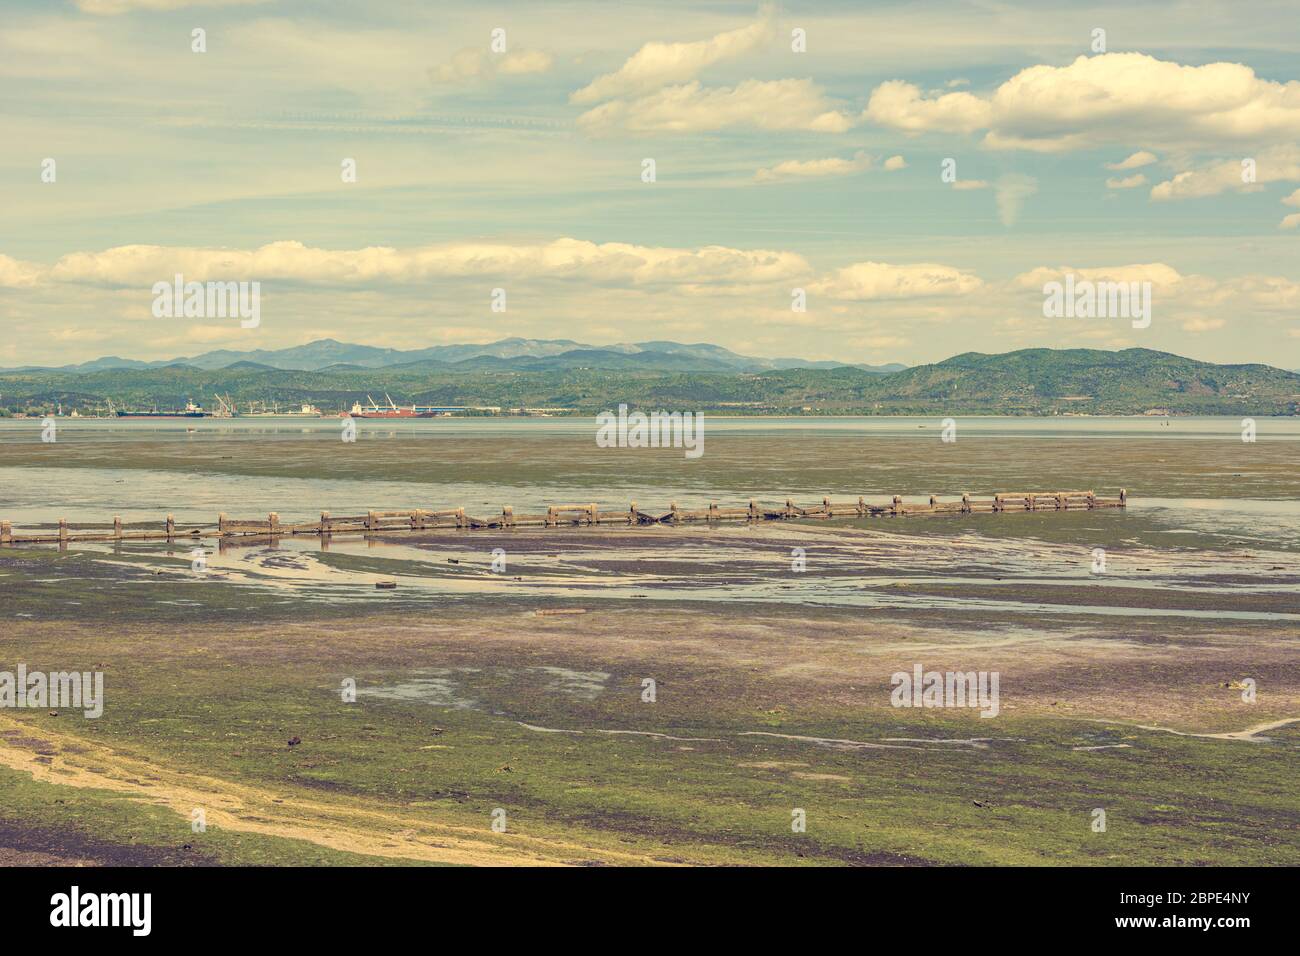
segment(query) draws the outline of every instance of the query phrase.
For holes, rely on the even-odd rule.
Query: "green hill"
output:
[[[713,371],[583,367],[460,367],[431,360],[376,369],[339,365],[314,371],[282,370],[247,361],[214,370],[176,364],[148,369],[121,367],[94,371],[32,370],[0,373],[0,414],[45,412],[61,405],[88,415],[112,401],[120,408],[176,407],[190,400],[213,406],[213,393],[229,394],[238,405],[253,400],[291,406],[309,402],[331,412],[367,396],[389,394],[397,403],[564,408],[588,415],[620,404],[758,414],[1144,414],[1296,414],[1300,400],[1300,375],[1265,365],[1218,365],[1151,350],[1032,349],[1000,354],[967,353],[936,363],[884,374],[853,366],[749,371]]]

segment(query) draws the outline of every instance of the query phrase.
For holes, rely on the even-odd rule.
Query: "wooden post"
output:
[[[278,513],[272,512],[268,516],[268,528],[271,535],[275,535],[279,534],[279,518]]]
[[[12,540],[12,526],[10,521],[0,521],[0,544],[9,544]]]
[[[1064,510],[1068,509],[1068,496],[1064,493],[1057,493],[1056,497],[1058,510]]]
[[[113,519],[113,532],[115,540],[123,538],[122,521],[121,517],[115,515]]]
[[[831,501],[830,501],[829,497],[823,497],[823,507],[825,511],[827,516],[830,517],[832,513]]]
[[[229,533],[226,529],[228,518],[226,513],[219,513],[218,518],[218,534],[224,536]]]
[[[673,524],[678,522],[678,504],[674,501],[670,503],[670,512]]]
[[[421,527],[420,512],[417,508],[409,513],[409,526],[410,530],[417,530]]]
[[[368,532],[374,530],[377,523],[374,510],[368,510],[365,526],[365,528]]]
[[[709,521],[717,521],[717,502],[711,501],[709,505],[708,514]]]
[[[1036,510],[1036,503],[1037,495],[1032,493],[1027,496],[1027,500],[1026,504],[1027,510],[1033,511]]]
[[[68,538],[68,533],[67,518],[60,518],[58,533],[60,543],[65,543]]]
[[[320,511],[320,518],[319,531],[322,536],[327,536],[330,532],[330,512],[326,511]]]
[[[502,516],[502,527],[514,527],[513,507],[508,505],[503,507]]]
[[[859,516],[864,516],[866,513],[866,504],[863,496],[859,496],[857,504],[857,512]]]
[[[1126,489],[1121,488],[1119,493],[1119,497],[1120,507],[1126,507],[1126,500],[1127,496]]]
[[[993,506],[992,510],[995,512],[1000,512],[1004,510],[1003,499],[1003,495],[999,493],[994,495]]]
[[[962,513],[971,513],[971,505],[969,493],[962,493]]]
[[[635,524],[638,522],[637,513],[637,503],[633,500],[630,504],[628,515],[628,524]]]
[[[590,503],[588,506],[588,516],[589,524],[594,525],[598,523],[598,511],[596,503]]]
[[[748,514],[749,520],[753,521],[758,519],[758,509],[755,500],[751,498],[749,501],[748,510]]]
[[[466,526],[465,510],[462,506],[456,509],[456,525],[458,529]]]
[[[791,518],[795,516],[795,507],[791,499],[787,498],[785,505],[785,515],[787,518]]]
[[[557,524],[556,515],[556,509],[552,506],[548,506],[546,521],[546,527],[552,527]]]
[[[1096,508],[1096,498],[1095,493],[1092,489],[1087,492],[1087,508],[1090,510]]]
[[[936,495],[929,495],[929,505],[933,508],[938,503]]]
[[[167,540],[172,540],[175,535],[175,522],[174,515],[169,513],[166,517],[166,532]]]
[[[892,499],[892,512],[894,515],[898,515],[902,513],[902,496],[894,495]]]

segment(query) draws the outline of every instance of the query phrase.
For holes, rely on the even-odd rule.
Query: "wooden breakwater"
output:
[[[1127,507],[1127,492],[1121,488],[1117,497],[1101,497],[1090,491],[1002,493],[980,499],[967,494],[946,501],[930,495],[927,504],[907,503],[897,494],[887,503],[874,504],[859,496],[856,501],[834,502],[828,497],[812,507],[799,506],[789,499],[781,506],[762,505],[752,498],[747,507],[720,507],[713,501],[706,508],[682,509],[672,502],[667,512],[646,512],[633,502],[627,511],[601,510],[596,503],[551,505],[545,513],[517,514],[507,505],[498,516],[487,518],[469,516],[464,508],[429,510],[422,509],[371,511],[361,515],[336,516],[322,511],[318,521],[303,523],[282,522],[275,511],[263,519],[231,519],[226,513],[219,514],[216,526],[179,522],[170,513],[160,525],[125,527],[120,517],[99,525],[70,528],[66,519],[60,519],[56,531],[15,531],[10,521],[0,521],[0,545],[27,543],[63,543],[79,541],[165,540],[256,536],[317,535],[417,532],[426,530],[544,528],[608,525],[613,526],[671,525],[699,521],[762,521],[851,517],[894,517],[924,515],[1056,511]]]

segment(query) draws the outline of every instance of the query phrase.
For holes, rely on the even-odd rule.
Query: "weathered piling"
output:
[[[11,520],[0,521],[0,544],[122,540],[173,540],[177,537],[268,540],[273,544],[282,536],[313,535],[326,539],[335,534],[419,532],[428,530],[546,528],[609,525],[673,525],[695,521],[717,522],[731,520],[751,522],[848,517],[865,517],[1053,511],[1127,507],[1127,490],[1121,488],[1117,498],[1101,498],[1092,490],[1037,493],[997,493],[986,499],[977,499],[967,492],[957,500],[944,501],[931,493],[926,504],[907,504],[901,495],[893,495],[887,503],[871,504],[861,495],[854,501],[837,502],[825,495],[817,506],[800,507],[787,497],[783,506],[764,506],[752,497],[744,507],[723,507],[714,499],[701,509],[685,509],[674,500],[665,514],[643,512],[634,501],[626,512],[601,510],[597,503],[550,505],[544,514],[516,514],[513,506],[504,506],[498,518],[469,517],[463,507],[444,509],[369,510],[363,515],[339,516],[321,510],[318,522],[283,523],[277,511],[257,520],[232,519],[224,511],[217,516],[216,527],[181,525],[179,530],[174,514],[168,514],[160,530],[158,524],[138,530],[125,530],[120,516],[113,516],[111,532],[102,526],[74,532],[65,518],[59,518],[56,532],[15,532]]]

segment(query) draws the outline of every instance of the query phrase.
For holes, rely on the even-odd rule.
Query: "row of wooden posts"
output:
[[[162,528],[126,528],[118,515],[113,518],[112,525],[71,531],[65,518],[59,520],[57,532],[14,532],[11,521],[0,521],[0,544],[120,540],[158,540],[235,536],[330,535],[338,533],[406,532],[439,529],[506,529],[528,527],[556,528],[589,525],[638,525],[675,524],[692,521],[822,519],[838,517],[867,517],[1108,508],[1126,508],[1127,492],[1121,488],[1117,498],[1098,497],[1093,491],[1030,493],[1001,493],[985,499],[963,494],[959,500],[942,501],[931,495],[927,504],[906,503],[896,494],[887,504],[870,504],[861,496],[854,502],[833,502],[828,497],[815,507],[800,507],[787,498],[784,506],[770,507],[751,499],[747,507],[720,507],[713,501],[705,509],[681,509],[674,501],[662,515],[643,511],[633,501],[628,511],[601,511],[595,503],[549,506],[545,514],[515,514],[511,506],[504,507],[500,516],[488,519],[468,516],[465,509],[368,511],[365,515],[337,516],[322,511],[318,522],[285,524],[274,511],[266,519],[242,520],[220,513],[216,528],[176,522],[169,513]]]

